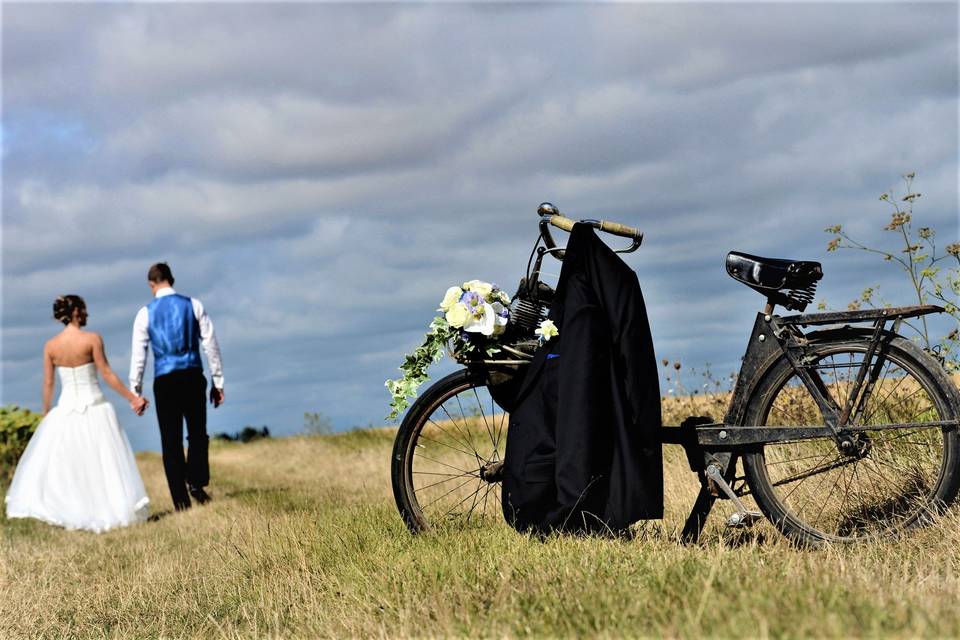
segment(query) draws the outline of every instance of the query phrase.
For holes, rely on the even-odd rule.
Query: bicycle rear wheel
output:
[[[495,403],[487,388],[485,376],[479,372],[461,370],[443,378],[430,387],[413,405],[403,420],[395,441],[392,462],[392,483],[397,506],[408,528],[414,533],[438,527],[465,527],[503,521],[500,476],[509,418]]]
[[[825,542],[853,542],[897,534],[928,522],[957,496],[960,480],[957,464],[960,446],[956,427],[903,428],[860,431],[851,450],[842,452],[833,438],[767,444],[744,455],[744,466],[749,486],[761,510],[788,538],[802,545],[815,545]],[[895,335],[872,361],[880,367],[876,384],[860,412],[852,416],[849,424],[862,426],[919,423],[958,419],[960,396],[939,363],[908,340]],[[746,411],[746,425],[779,426],[824,424],[815,401],[785,357],[776,363],[752,395]],[[869,336],[854,331],[839,331],[808,348],[804,363],[822,379],[833,401],[839,408],[845,405],[870,342]]]

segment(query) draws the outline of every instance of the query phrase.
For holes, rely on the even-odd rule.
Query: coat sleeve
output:
[[[554,526],[569,530],[596,528],[602,518],[604,499],[609,478],[607,472],[612,444],[609,398],[609,342],[603,310],[580,272],[570,275],[565,294],[565,314],[562,327],[557,396],[556,455],[555,478],[559,511],[554,517]]]
[[[614,366],[623,376],[623,387],[628,401],[630,422],[651,437],[657,438],[656,432],[660,427],[660,407],[659,378],[656,366],[656,359],[645,304],[636,274],[587,227],[588,236],[584,241],[593,248],[587,254],[587,271],[591,287],[596,293],[609,327]]]

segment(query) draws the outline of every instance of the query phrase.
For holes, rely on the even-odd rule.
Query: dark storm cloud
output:
[[[476,276],[514,287],[535,237],[535,204],[547,198],[578,217],[609,217],[645,228],[646,246],[627,258],[644,284],[659,354],[696,365],[711,361],[722,374],[735,367],[759,296],[725,278],[721,259],[731,249],[824,260],[827,273],[821,296],[840,307],[865,286],[880,283],[891,299],[903,300],[896,273],[857,254],[825,254],[823,227],[840,222],[875,243],[887,240],[880,230],[888,214],[876,197],[908,170],[919,172],[920,215],[947,240],[957,237],[957,10],[954,4],[818,4],[415,5],[323,4],[5,5],[3,16],[3,401],[38,405],[40,345],[57,327],[47,321],[50,299],[69,290],[85,294],[118,372],[126,374],[131,317],[147,298],[144,269],[156,259],[172,262],[180,290],[203,299],[218,326],[225,357],[230,402],[213,415],[212,431],[266,423],[282,432],[299,429],[303,411],[323,410],[343,426],[379,420],[387,399],[382,383],[421,335],[446,285]],[[156,446],[152,425],[135,421],[138,446]]]

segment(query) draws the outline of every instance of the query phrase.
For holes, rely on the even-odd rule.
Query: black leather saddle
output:
[[[726,258],[726,270],[730,276],[765,295],[771,303],[780,305],[792,310],[803,311],[813,299],[818,281],[824,276],[819,262],[799,261],[759,257],[739,252],[729,252]]]

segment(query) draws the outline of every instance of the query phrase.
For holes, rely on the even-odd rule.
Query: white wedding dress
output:
[[[76,367],[58,367],[62,393],[58,402],[41,421],[19,461],[6,498],[7,518],[30,517],[67,528],[100,532],[146,520],[149,501],[128,440],[118,421],[114,408],[105,398],[100,387],[94,362]]]

